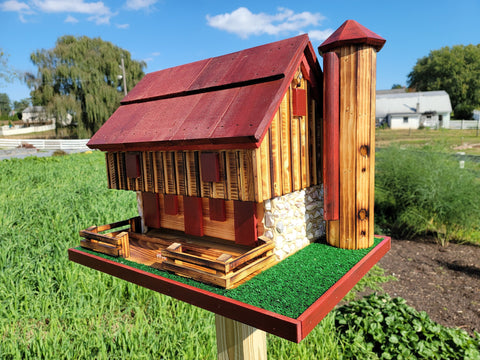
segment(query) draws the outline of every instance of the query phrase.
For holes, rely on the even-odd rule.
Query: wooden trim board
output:
[[[73,248],[68,250],[70,260],[83,265],[169,296],[220,315],[281,337],[290,341],[298,343],[307,336],[310,332],[334,307],[368,271],[374,265],[389,251],[391,241],[389,237],[385,238],[355,265],[335,284],[320,297],[296,319],[295,319],[220,295],[151,273]]]

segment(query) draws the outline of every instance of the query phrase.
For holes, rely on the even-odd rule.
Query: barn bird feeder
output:
[[[390,248],[389,238],[382,239],[374,246],[373,220],[375,109],[375,70],[376,54],[386,41],[354,21],[348,20],[319,47],[324,62],[323,73],[307,34],[233,53],[147,74],[122,101],[120,107],[90,140],[88,146],[105,152],[109,188],[136,192],[140,216],[113,224],[93,226],[80,232],[82,248],[69,249],[72,260],[189,302],[233,319],[299,342],[360,278]],[[116,261],[117,257],[226,289],[234,288],[325,236],[329,245],[345,249],[373,249],[308,310],[303,320],[292,319],[174,281]],[[84,248],[108,255],[100,257]]]

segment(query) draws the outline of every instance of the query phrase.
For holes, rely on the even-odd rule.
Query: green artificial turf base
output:
[[[78,247],[77,249],[94,255],[120,263],[201,289],[292,318],[296,319],[366,255],[384,239],[375,237],[373,246],[367,249],[355,250],[340,249],[324,243],[313,243],[270,268],[264,271],[245,283],[234,289],[229,290],[206,284],[165,271],[160,270],[122,258],[117,258]]]

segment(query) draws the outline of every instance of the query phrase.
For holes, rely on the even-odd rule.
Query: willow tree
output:
[[[48,112],[59,120],[70,114],[77,125],[77,137],[90,137],[106,121],[119,105],[124,93],[122,76],[120,65],[123,57],[125,70],[127,89],[131,89],[144,75],[145,62],[132,60],[129,52],[99,38],[64,36],[58,39],[54,48],[49,50],[41,49],[31,54],[31,60],[38,69],[37,75],[26,74],[26,81],[32,89],[32,104],[45,106]]]

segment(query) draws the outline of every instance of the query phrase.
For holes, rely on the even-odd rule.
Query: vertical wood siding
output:
[[[320,111],[316,107],[309,84],[299,69],[292,84],[288,89],[259,148],[252,150],[236,150],[212,151],[218,154],[218,165],[219,177],[218,181],[202,181],[201,151],[160,151],[140,153],[140,165],[141,177],[131,179],[127,176],[124,152],[110,152],[106,154],[108,184],[109,188],[166,194],[230,200],[253,201],[259,202],[321,183],[321,135],[319,131],[321,127]],[[306,93],[306,108],[302,116],[293,116],[292,94],[295,86]]]

